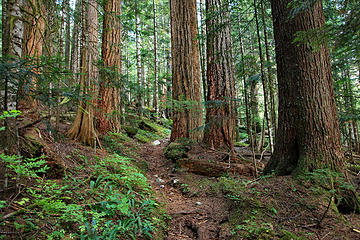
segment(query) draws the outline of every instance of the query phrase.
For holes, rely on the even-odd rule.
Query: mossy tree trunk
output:
[[[170,141],[174,141],[179,138],[189,138],[200,142],[202,138],[202,132],[200,129],[202,125],[201,89],[200,61],[199,46],[197,38],[198,33],[196,0],[170,0],[171,12],[171,16],[172,60],[172,88],[173,98],[175,101],[173,115],[173,124]]]

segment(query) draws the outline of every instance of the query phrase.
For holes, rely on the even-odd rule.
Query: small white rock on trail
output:
[[[226,226],[229,219],[229,213],[230,203],[224,198],[215,194],[194,194],[184,193],[188,189],[184,189],[193,182],[208,178],[181,171],[174,172],[174,164],[163,156],[163,148],[168,144],[168,140],[164,140],[159,140],[143,145],[142,154],[143,159],[148,162],[149,166],[147,176],[157,197],[158,201],[164,203],[167,214],[171,217],[171,221],[168,226],[168,230],[166,239],[171,240],[179,240],[192,239],[201,240],[230,239],[231,236]],[[216,181],[214,178],[210,181]]]

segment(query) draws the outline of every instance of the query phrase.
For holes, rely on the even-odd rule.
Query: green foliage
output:
[[[311,183],[312,188],[312,192],[320,194],[324,193],[324,191],[328,191],[333,194],[336,194],[337,189],[343,189],[354,190],[354,186],[345,180],[345,179],[342,173],[334,171],[328,168],[324,168],[326,169],[317,169],[312,172],[307,173],[303,176],[299,176],[300,179],[305,181]]]
[[[4,111],[3,114],[0,115],[0,120],[3,120],[7,118],[11,118],[16,117],[20,115],[21,115],[21,111],[15,110],[11,110],[9,111]],[[5,129],[5,127],[0,127],[0,131],[4,131]]]
[[[158,124],[146,119],[144,119],[140,122],[139,127],[141,129],[139,129],[135,137],[139,142],[145,143],[161,139],[169,135],[170,131],[169,129],[163,127]]]
[[[40,174],[46,173],[46,170],[50,168],[46,165],[46,161],[43,157],[35,158],[28,158],[22,159],[24,158],[14,155],[10,156],[5,154],[0,154],[0,159],[11,169],[20,176],[35,178],[40,178]]]
[[[166,158],[175,162],[180,159],[186,158],[188,157],[187,153],[191,148],[191,146],[193,142],[192,140],[183,138],[184,139],[178,139],[177,141],[173,142],[172,142],[165,148],[164,155]]]
[[[319,225],[325,217],[331,206],[334,200],[338,210],[346,213],[349,212],[359,212],[359,197],[355,189],[353,184],[346,180],[343,173],[329,169],[328,167],[324,169],[317,169],[304,175],[299,177],[301,179],[311,185],[311,189],[313,193],[321,195],[325,194],[329,199],[328,206],[319,222]]]
[[[255,221],[250,220],[252,219],[246,219],[248,220],[244,220],[243,224],[237,225],[236,224],[235,228],[231,231],[232,235],[236,235],[238,237],[242,236],[240,237],[247,239],[256,239],[269,240],[274,239],[275,235],[272,224],[270,223],[263,223],[259,224]]]
[[[17,117],[17,116],[21,115],[21,111],[17,110],[11,110],[9,111],[4,111],[3,114],[0,115],[0,120],[13,117]]]
[[[24,214],[15,218],[21,219],[22,225],[14,222],[14,226],[20,229],[25,234],[36,231],[50,239],[64,239],[65,235],[83,239],[139,239],[150,239],[161,226],[162,220],[165,216],[154,199],[153,194],[145,176],[132,164],[132,159],[115,154],[103,159],[98,158],[95,164],[91,166],[91,175],[86,179],[81,179],[69,172],[62,182],[47,180],[39,176],[48,168],[43,158],[33,159],[24,159],[14,156],[7,156],[2,153],[1,158],[9,168],[14,170],[21,178],[27,177],[32,183],[27,186],[26,194],[15,202],[22,207]],[[49,233],[40,229],[39,223],[45,220],[51,224],[53,231]],[[0,202],[0,208],[5,207],[6,201]]]
[[[0,201],[0,209],[5,207],[6,205],[6,201],[2,201],[4,200]]]
[[[308,238],[302,237],[300,235],[300,237],[295,234],[290,232],[286,230],[282,230],[282,235],[280,239],[283,240],[305,240]]]

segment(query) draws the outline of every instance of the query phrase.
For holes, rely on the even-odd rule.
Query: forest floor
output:
[[[343,239],[360,239],[360,216],[353,213],[341,214],[333,210],[333,202],[330,203],[331,207],[327,212],[329,201],[326,191],[311,190],[312,178],[306,183],[296,180],[291,177],[262,177],[256,178],[248,176],[226,176],[218,178],[203,176],[186,171],[164,157],[164,149],[168,144],[168,139],[163,139],[158,146],[151,143],[144,144],[140,154],[149,165],[147,176],[159,202],[163,203],[166,211],[171,218],[169,225],[166,239],[173,240],[195,239],[199,240],[226,239],[314,239],[320,240]],[[244,156],[250,151],[247,147],[238,148],[238,152]],[[213,153],[209,150],[208,158],[212,158]]]
[[[251,152],[248,147],[237,147],[238,161],[233,163],[228,154],[212,150],[198,144],[187,145],[189,163],[197,162],[201,165],[182,165],[181,159],[171,161],[166,153],[170,145],[169,140],[165,137],[170,133],[163,123],[154,123],[149,120],[141,120],[134,136],[132,129],[127,129],[124,133],[110,134],[102,138],[104,149],[96,151],[75,141],[70,141],[64,135],[70,124],[62,125],[62,136],[56,140],[48,134],[46,124],[38,124],[36,128],[28,129],[22,139],[32,142],[31,149],[39,149],[34,154],[47,154],[46,160],[50,168],[44,176],[39,170],[39,166],[43,166],[42,159],[34,160],[38,165],[16,161],[9,165],[25,176],[19,182],[17,177],[10,178],[9,191],[0,190],[0,239],[148,239],[149,229],[155,229],[152,239],[182,240],[273,239],[293,240],[306,239],[322,240],[343,239],[360,239],[360,216],[350,212],[343,214],[336,211],[332,191],[316,183],[325,179],[321,172],[299,179],[291,177],[255,176],[252,167]],[[268,152],[256,155],[259,168],[263,167],[270,156]],[[234,167],[237,172],[222,172],[228,164],[230,170]],[[127,222],[128,225],[118,225],[117,221]]]
[[[212,195],[204,193],[194,189],[194,185],[198,185],[199,188],[202,188],[201,182],[209,186],[210,181],[215,181],[215,178],[210,178],[181,171],[175,171],[174,165],[171,161],[166,159],[163,154],[163,149],[167,144],[167,140],[163,140],[159,145],[155,146],[151,143],[144,145],[142,151],[142,156],[149,164],[149,169],[147,173],[148,178],[160,202],[164,203],[166,212],[171,218],[167,235],[167,239],[172,240],[199,239],[203,240],[208,239],[228,239],[230,232],[222,228],[222,223],[227,222],[229,215],[229,210],[230,202],[222,196],[216,194]]]

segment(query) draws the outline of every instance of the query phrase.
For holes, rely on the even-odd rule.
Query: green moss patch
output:
[[[190,151],[192,143],[194,142],[189,139],[180,139],[176,141],[171,143],[165,148],[164,152],[164,156],[168,159],[174,162],[175,162],[178,160],[183,159],[188,157],[188,154],[186,154]]]

